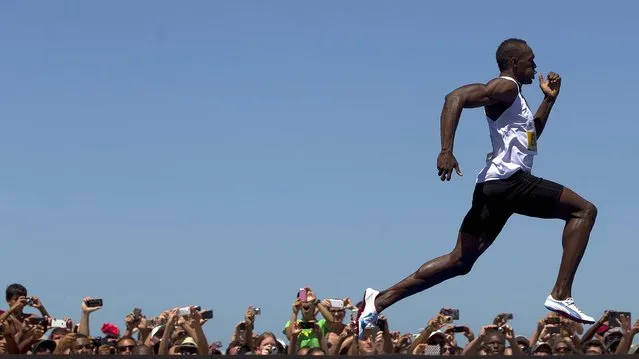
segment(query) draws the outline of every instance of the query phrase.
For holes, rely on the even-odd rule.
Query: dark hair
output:
[[[153,355],[154,353],[154,351],[152,347],[145,345],[138,345],[136,346],[135,346],[132,352],[133,355]]]
[[[119,343],[125,340],[131,340],[137,343],[137,342],[133,337],[129,336],[123,336],[119,338],[116,343],[119,345]]]
[[[65,335],[70,333],[69,329],[56,327],[57,328],[53,328],[49,336],[49,338],[52,338],[54,334],[55,335]]]
[[[27,294],[27,289],[23,285],[16,283],[9,285],[6,290],[6,300],[7,302],[16,297],[25,296],[26,298]]]
[[[319,353],[326,354],[326,352],[322,349],[318,347],[314,347],[310,349],[309,349],[307,353],[305,354],[310,355],[314,355],[315,353]]]
[[[592,339],[583,344],[583,351],[585,352],[589,346],[590,347],[595,346],[600,348],[602,351],[602,353],[606,353],[607,350],[606,349],[605,345],[600,340],[594,339]]]
[[[509,38],[511,39],[504,40],[499,46],[496,52],[496,60],[500,71],[503,71],[509,68],[509,63],[511,58],[519,56],[522,50],[523,46],[528,44],[524,40],[515,38]]]
[[[237,354],[238,355],[246,355],[250,353],[252,354],[252,351],[249,345],[244,344],[238,349]]]

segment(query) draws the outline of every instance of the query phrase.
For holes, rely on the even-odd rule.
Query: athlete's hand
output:
[[[542,91],[545,95],[553,99],[557,97],[560,91],[561,81],[561,77],[557,74],[553,72],[550,72],[545,79],[542,73],[539,73],[539,84]]]
[[[450,181],[454,169],[458,176],[462,176],[462,173],[459,167],[459,165],[454,155],[449,151],[441,151],[437,159],[437,163],[438,175],[442,181]]]

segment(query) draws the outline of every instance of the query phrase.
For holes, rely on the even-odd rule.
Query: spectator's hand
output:
[[[313,291],[310,287],[308,287],[306,288],[307,292],[307,302],[312,303],[314,303],[317,298],[316,294]]]
[[[395,344],[396,343],[400,340],[401,334],[399,331],[392,331],[390,334],[391,338]]]
[[[351,309],[355,307],[352,302],[350,298],[349,299],[348,297],[343,299],[344,304],[344,308],[347,309]]]
[[[193,328],[197,328],[197,327],[201,326],[202,316],[200,312],[198,311],[196,307],[192,306],[191,309],[189,326]]]
[[[630,322],[630,318],[629,318],[622,314],[619,314],[618,320],[620,324],[620,328],[621,328],[624,334],[626,334],[630,333],[632,329],[631,326]]]
[[[64,317],[63,320],[65,321],[66,327],[67,329],[72,330],[74,324],[72,319],[68,317]]]
[[[376,353],[380,354],[383,353],[384,341],[384,334],[381,330],[379,331],[378,331],[375,337],[373,342]]]
[[[27,298],[24,296],[20,296],[15,302],[10,309],[11,312],[20,312],[23,310],[27,303]]]
[[[480,336],[483,337],[485,336],[487,331],[492,330],[497,330],[498,328],[498,326],[494,325],[486,325],[488,326],[483,326],[480,331]]]
[[[43,308],[43,305],[41,301],[37,296],[33,296],[32,299],[32,305],[30,305],[34,308],[39,309],[39,310]]]
[[[298,336],[302,331],[302,329],[300,325],[296,322],[293,322],[292,324],[291,322],[292,330],[291,332],[294,337]]]
[[[428,322],[428,328],[433,329],[431,330],[435,331],[443,327],[448,321],[449,323],[448,317],[438,312],[437,316],[432,319]]]
[[[379,326],[380,332],[386,333],[384,332],[388,332],[389,328],[388,327],[388,323],[387,319],[384,315],[380,315],[378,318],[377,324],[378,328]]]
[[[398,347],[409,346],[412,344],[412,335],[410,334],[405,334],[400,337],[397,344]]]
[[[345,325],[343,330],[340,334],[340,337],[341,339],[345,339],[353,335],[353,331],[351,326],[349,325]]]
[[[5,321],[6,322],[0,323],[1,325],[2,323],[2,331],[0,334],[2,336],[13,336],[18,333],[17,332],[14,326]]]
[[[102,307],[103,306],[93,307],[88,307],[86,302],[94,298],[90,297],[85,297],[82,301],[81,307],[83,313],[91,313],[101,309]]]
[[[184,316],[178,316],[177,323],[178,326],[183,326],[187,324],[187,318]]]
[[[414,349],[412,353],[410,354],[417,355],[423,355],[427,346],[427,344],[418,344]]]
[[[293,314],[297,315],[299,312],[301,308],[302,304],[301,300],[298,297],[294,302],[292,308],[293,310]]]
[[[493,321],[493,325],[495,325],[499,327],[501,327],[507,324],[508,320],[506,319],[506,315],[509,313],[500,313],[495,317]]]
[[[255,312],[253,308],[251,307],[249,307],[245,313],[245,316],[244,316],[246,324],[249,325],[253,325],[255,320]]]
[[[44,327],[40,325],[37,325],[32,327],[31,331],[33,338],[37,340],[38,339],[42,337],[46,331],[46,327]]]
[[[508,325],[503,325],[501,327],[505,336],[506,340],[514,340],[515,336],[514,331],[512,327]]]
[[[609,317],[609,310],[605,310],[600,319],[598,320],[597,324],[601,325],[608,321]]]
[[[136,319],[132,313],[129,313],[125,318],[125,322],[126,328],[130,331],[137,327],[140,322],[140,319]]]
[[[178,320],[181,316],[179,314],[179,308],[174,308],[176,309],[171,310],[169,314],[167,322],[166,327],[172,327],[176,325],[178,321]]]

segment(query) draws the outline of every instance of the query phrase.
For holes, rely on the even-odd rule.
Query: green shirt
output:
[[[321,347],[320,341],[316,336],[313,329],[302,329],[298,336],[297,340],[297,344],[298,348],[303,348],[307,347],[310,348]],[[326,319],[322,319],[315,322],[319,326],[323,336],[325,336],[327,332],[326,323]],[[286,329],[290,327],[291,322],[287,320],[283,333],[286,334]],[[299,323],[303,321],[299,320],[296,322]]]

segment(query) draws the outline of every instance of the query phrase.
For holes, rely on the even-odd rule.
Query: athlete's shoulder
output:
[[[490,94],[492,98],[504,103],[512,103],[516,99],[519,94],[519,87],[516,82],[511,80],[500,77],[498,77],[489,81],[486,85],[487,89]]]

